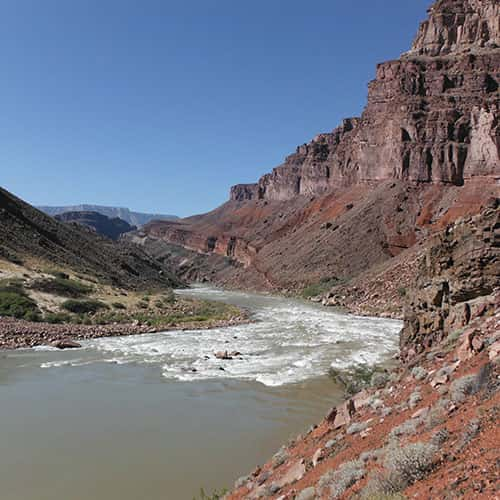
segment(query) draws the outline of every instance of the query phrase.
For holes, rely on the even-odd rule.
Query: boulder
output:
[[[59,349],[64,349],[81,348],[82,346],[78,342],[68,339],[60,339],[62,340],[53,341],[51,345]]]

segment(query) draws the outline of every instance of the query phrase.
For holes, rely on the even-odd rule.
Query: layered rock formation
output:
[[[119,218],[134,226],[141,226],[153,220],[176,220],[179,218],[175,215],[161,214],[152,214],[132,211],[128,208],[86,204],[80,204],[82,205],[58,206],[39,206],[38,209],[51,216],[55,216],[71,212],[96,212],[110,218]]]
[[[63,222],[80,224],[90,228],[99,234],[114,240],[118,240],[121,235],[136,229],[136,226],[133,226],[118,217],[110,218],[97,212],[89,211],[79,211],[75,212],[65,212],[55,216],[56,219]]]
[[[433,5],[428,20],[422,24],[412,48],[398,60],[378,64],[375,80],[369,84],[368,103],[361,117],[348,119],[331,133],[317,135],[311,142],[300,147],[270,174],[266,174],[254,185],[241,185],[231,188],[231,199],[238,201],[253,199],[285,200],[300,195],[320,194],[334,188],[394,179],[422,182],[450,183],[460,185],[473,176],[485,176],[497,181],[500,177],[500,126],[498,121],[500,68],[499,6],[496,1],[442,0]]]
[[[226,272],[223,283],[264,288],[296,289],[326,277],[350,279],[400,254],[460,217],[478,213],[491,197],[498,197],[500,190],[500,126],[499,122],[500,42],[498,34],[498,2],[491,0],[440,0],[429,10],[429,19],[422,24],[411,50],[398,59],[378,65],[375,79],[369,85],[368,103],[361,117],[345,119],[333,132],[319,134],[308,144],[302,145],[278,167],[255,183],[233,186],[228,202],[212,212],[173,223],[154,222],[144,228],[148,236],[204,253],[218,253],[244,266],[236,268],[231,279]]]
[[[430,247],[416,272],[417,278],[405,316],[405,325],[401,335],[401,352],[403,359],[411,360],[418,354],[428,349],[445,338],[448,333],[467,326],[471,320],[495,310],[500,306],[500,211],[498,199],[491,202],[491,206],[479,215],[458,221],[434,237],[430,243]]]

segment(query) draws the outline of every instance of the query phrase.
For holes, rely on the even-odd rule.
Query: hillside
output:
[[[69,223],[74,223],[83,225],[92,229],[98,234],[105,236],[113,240],[118,240],[121,235],[136,229],[136,226],[133,226],[118,217],[110,218],[97,212],[87,211],[81,211],[77,212],[65,212],[54,217],[59,221]]]
[[[121,207],[116,207],[86,204],[79,204],[81,205],[59,206],[39,206],[38,209],[49,215],[54,216],[66,213],[67,212],[96,212],[111,218],[119,218],[134,226],[141,226],[152,220],[175,220],[179,218],[175,215],[163,214],[154,214],[131,211],[130,209]]]
[[[212,279],[227,286],[300,291],[312,285],[320,289],[325,282],[340,285],[356,280],[362,286],[364,273],[372,273],[384,266],[401,263],[407,254],[409,262],[430,236],[460,217],[477,213],[500,194],[500,126],[498,121],[500,68],[500,42],[498,28],[499,5],[493,1],[439,0],[429,12],[429,19],[421,25],[412,48],[399,59],[378,64],[375,78],[369,85],[367,106],[360,117],[347,119],[332,132],[319,134],[310,143],[302,145],[279,166],[254,184],[239,185],[232,187],[229,202],[209,213],[172,222],[152,221],[142,229],[149,238],[177,245],[192,251],[229,257],[235,264],[231,272],[214,270]]]
[[[88,276],[110,285],[133,289],[176,286],[181,283],[170,270],[162,266],[136,246],[128,244],[115,243],[82,226],[65,224],[52,218],[19,199],[0,187],[0,257],[18,264],[45,266],[51,265],[70,269],[75,272]]]
[[[408,293],[404,327],[401,337],[401,366],[391,371],[380,369],[362,376],[343,372],[332,373],[336,380],[345,384],[346,401],[330,410],[321,422],[282,446],[268,462],[236,481],[233,491],[225,497],[232,500],[241,499],[272,498],[284,500],[355,499],[494,499],[498,492],[498,468],[500,441],[498,425],[500,397],[500,207],[497,203],[476,216],[463,218],[432,237]]]

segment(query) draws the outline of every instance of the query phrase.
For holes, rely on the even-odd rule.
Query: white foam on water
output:
[[[343,368],[356,364],[373,365],[382,362],[397,351],[398,335],[402,325],[400,321],[376,318],[369,318],[343,314],[319,306],[290,299],[202,288],[179,292],[210,299],[219,299],[249,308],[255,322],[247,324],[209,330],[187,331],[178,331],[122,337],[110,337],[83,342],[84,349],[101,355],[90,359],[81,359],[44,363],[44,367],[75,366],[79,363],[105,362],[122,363],[144,363],[157,364],[165,378],[186,381],[221,378],[230,378],[252,380],[271,386],[300,382],[326,373],[330,366]],[[237,351],[242,354],[230,360],[217,359],[214,353],[226,350],[230,352]]]

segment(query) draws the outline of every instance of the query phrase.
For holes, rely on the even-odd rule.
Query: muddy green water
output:
[[[325,375],[328,365],[354,361],[377,362],[391,354],[397,343],[398,322],[346,316],[288,299],[198,289],[187,293],[224,300],[249,307],[257,320],[254,324],[204,332],[176,332],[87,342],[82,349],[70,351],[38,350],[0,351],[0,499],[5,500],[181,500],[194,498],[202,486],[206,490],[231,486],[235,479],[269,458],[284,442],[318,420],[341,397],[340,392]],[[242,351],[242,358],[223,362],[213,359],[214,348],[221,347]]]

